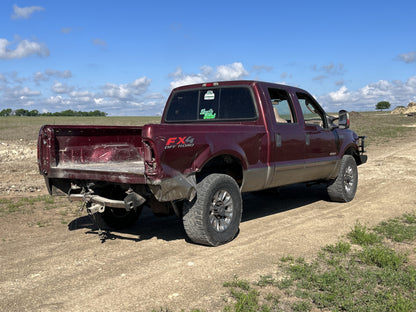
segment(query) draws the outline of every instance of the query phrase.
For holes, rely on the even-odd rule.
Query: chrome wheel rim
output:
[[[354,185],[354,172],[352,167],[350,166],[348,166],[345,171],[344,178],[344,187],[346,191],[346,192],[351,193],[353,189]]]
[[[209,221],[213,229],[218,232],[224,232],[230,225],[232,220],[233,214],[233,201],[230,193],[225,190],[218,190],[212,198],[211,204],[209,212]]]

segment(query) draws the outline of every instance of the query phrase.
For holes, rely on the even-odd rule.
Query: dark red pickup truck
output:
[[[40,173],[44,176],[49,192],[54,195],[65,194],[72,200],[84,201],[88,213],[103,220],[111,228],[125,227],[135,222],[144,206],[150,207],[156,215],[176,214],[182,218],[186,233],[193,242],[214,246],[228,242],[237,235],[242,213],[242,192],[255,191],[303,182],[319,182],[326,183],[331,201],[348,202],[354,198],[358,183],[357,166],[366,162],[367,157],[364,153],[364,139],[349,129],[349,119],[347,111],[340,111],[338,117],[329,116],[309,93],[301,89],[289,86],[255,81],[227,81],[184,86],[174,89],[169,98],[160,124],[148,124],[142,127],[86,126],[66,126],[46,125],[41,128],[38,143],[38,162]]]

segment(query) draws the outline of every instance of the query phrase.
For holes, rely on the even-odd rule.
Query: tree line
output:
[[[13,116],[62,116],[69,117],[67,116],[84,117],[103,117],[107,116],[107,113],[98,110],[86,112],[87,111],[83,111],[63,110],[65,111],[50,113],[52,112],[40,113],[37,109],[33,110],[19,109],[13,110],[9,108],[8,109],[4,109],[0,111],[0,116],[2,117]]]

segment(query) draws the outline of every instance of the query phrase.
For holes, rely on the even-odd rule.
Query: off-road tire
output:
[[[357,189],[358,181],[358,175],[357,166],[354,158],[350,155],[344,155],[341,161],[338,177],[327,187],[327,191],[329,196],[332,201],[339,202],[347,202],[351,201],[354,197]]]
[[[194,243],[212,246],[217,246],[228,242],[234,239],[238,232],[242,213],[242,199],[239,187],[234,179],[227,175],[223,174],[210,174],[197,184],[197,195],[191,202],[185,201],[183,208],[183,222],[184,228],[188,236]]]
[[[142,206],[135,208],[129,211],[124,210],[126,209],[114,208],[106,207],[104,213],[97,213],[97,215],[100,215],[102,219],[108,227],[110,229],[120,229],[127,228],[131,226],[136,222],[140,215],[142,210]]]

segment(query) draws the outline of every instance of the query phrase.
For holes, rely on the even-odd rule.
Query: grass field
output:
[[[41,126],[46,124],[55,125],[97,125],[138,126],[150,123],[160,123],[160,117],[46,117],[40,116],[38,117],[0,117],[0,141],[16,141],[20,140],[25,141],[30,141],[37,140],[38,133]]]
[[[290,256],[281,258],[276,272],[260,277],[258,281],[250,282],[237,278],[223,285],[229,289],[230,302],[223,311],[314,311],[318,310],[329,311],[406,311],[410,312],[416,310],[416,266],[408,264],[409,254],[414,254],[416,250],[411,247],[416,239],[416,215],[412,213],[382,223],[371,229],[357,222],[351,232],[347,234],[346,238],[333,245],[323,246],[316,259],[311,262],[307,262],[303,259]]]
[[[124,125],[128,126],[139,125],[143,125],[149,123],[160,123],[160,117],[0,117],[0,141],[31,141],[36,140],[40,127],[45,124],[60,125]],[[416,118],[399,115],[392,115],[387,112],[355,112],[351,114],[351,129],[361,135],[367,136],[366,145],[382,143],[389,140],[398,138],[406,133],[415,129],[416,123]]]
[[[404,115],[393,115],[388,112],[353,112],[351,115],[351,129],[355,131],[358,134],[367,136],[366,143],[368,145],[376,144],[376,145],[384,143],[394,139],[398,139],[404,136],[410,132],[415,130],[416,124],[416,117],[408,117]]]

